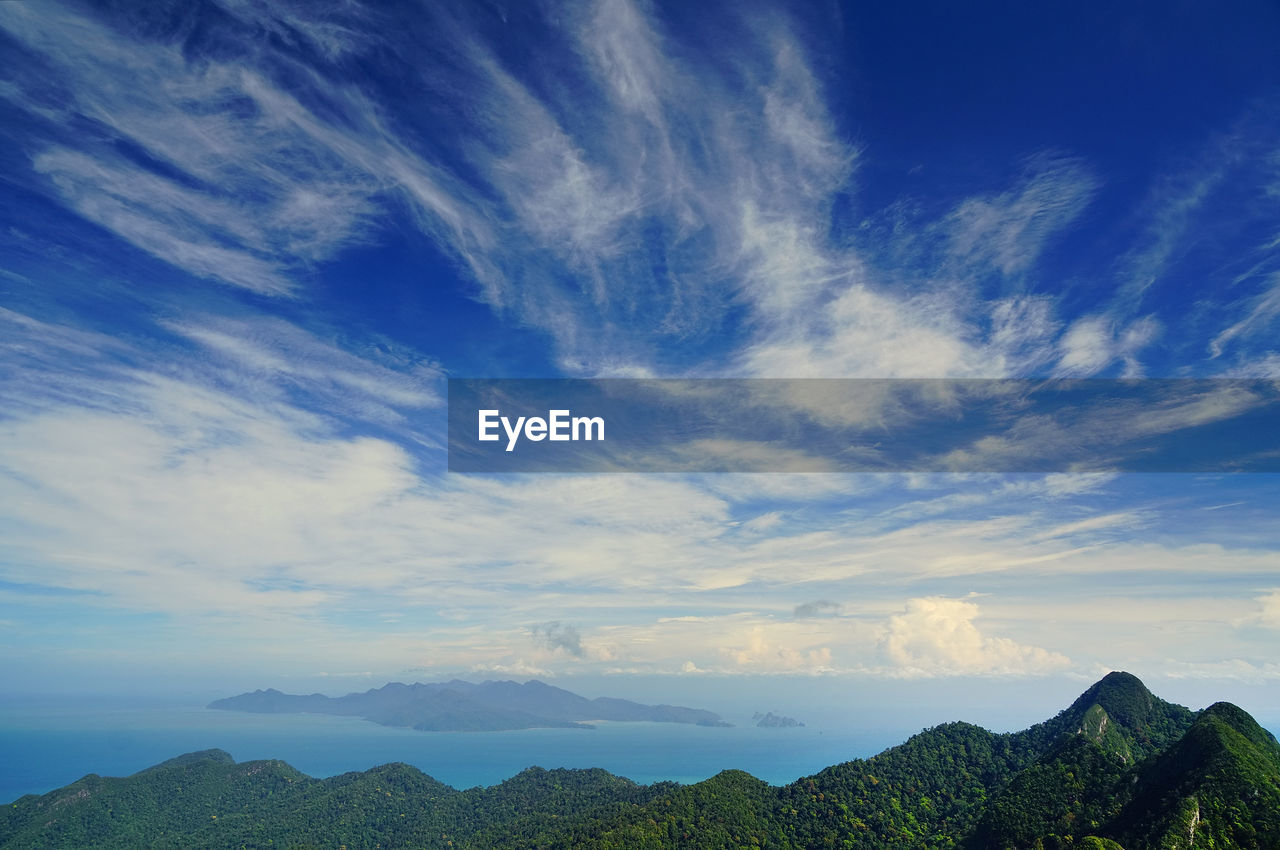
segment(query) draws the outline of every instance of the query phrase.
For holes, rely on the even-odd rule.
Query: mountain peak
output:
[[[1253,744],[1280,756],[1280,746],[1273,735],[1261,726],[1257,722],[1248,712],[1229,702],[1221,701],[1209,706],[1199,713],[1195,726],[1212,725],[1224,726]],[[1276,763],[1280,767],[1280,759]]]
[[[162,770],[173,768],[185,768],[203,763],[235,765],[234,757],[224,750],[215,748],[187,753],[167,760],[144,770],[143,772]]]
[[[1161,714],[1164,707],[1169,705],[1152,694],[1138,677],[1126,672],[1115,671],[1108,674],[1084,692],[1066,712],[1077,727],[1074,731],[1096,738],[1104,734],[1109,726],[1118,725],[1128,730],[1139,731],[1150,725],[1154,714]]]
[[[1083,693],[1074,703],[1071,710],[1087,711],[1093,705],[1099,705],[1114,719],[1127,725],[1146,717],[1156,704],[1157,700],[1138,677],[1126,672],[1114,671],[1109,673]]]
[[[1194,716],[1188,709],[1166,702],[1153,695],[1138,677],[1126,672],[1115,671],[1108,674],[1085,691],[1066,710],[1042,727],[1053,738],[1063,735],[1080,735],[1127,762],[1139,759],[1166,745],[1179,736],[1190,726]]]

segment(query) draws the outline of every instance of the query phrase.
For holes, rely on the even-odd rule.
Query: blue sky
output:
[[[1024,378],[1280,378],[1280,13],[1273,4],[979,4],[313,3],[213,3],[0,3],[0,671],[16,690],[90,690],[111,682],[226,682],[229,687],[354,686],[437,676],[824,676],[846,680],[1091,678],[1121,668],[1155,681],[1204,682],[1205,703],[1229,683],[1277,695],[1280,624],[1280,483],[1275,475],[450,475],[444,470],[447,377]]]

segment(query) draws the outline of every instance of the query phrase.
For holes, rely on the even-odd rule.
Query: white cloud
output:
[[[744,228],[762,248],[759,276],[774,283],[782,294],[760,303],[761,330],[744,350],[740,367],[749,374],[772,377],[997,377],[1033,373],[1048,366],[1054,358],[1054,337],[1058,330],[1051,298],[1013,294],[983,303],[979,295],[984,277],[992,273],[1015,278],[1030,274],[1049,243],[1080,215],[1099,185],[1082,165],[1073,160],[1043,156],[1034,158],[1021,179],[1005,193],[967,198],[937,222],[916,223],[917,233],[893,234],[883,252],[891,261],[887,266],[874,251],[859,253],[816,236],[825,232],[824,209],[797,204],[785,217]],[[1136,353],[1148,340],[1150,324],[1134,323],[1111,348],[1109,359],[1119,356],[1136,369]],[[934,240],[946,245],[941,260],[932,255]],[[1093,350],[1081,340],[1071,339],[1072,351]]]
[[[775,644],[770,641],[770,636],[763,627],[756,627],[750,631],[744,644],[725,648],[725,653],[734,666],[750,672],[823,672],[832,670],[832,649],[828,646],[805,646],[797,647]]]
[[[904,613],[891,617],[883,644],[885,654],[903,675],[1040,674],[1059,671],[1070,666],[1072,662],[1064,655],[1037,647],[1021,645],[1007,638],[983,634],[973,622],[980,616],[979,605],[964,600],[939,597],[909,599]]]
[[[829,458],[799,449],[791,448],[768,442],[717,438],[690,440],[662,453],[661,465],[672,469],[689,468],[704,470],[719,467],[737,472],[759,471],[789,473],[822,473],[832,471],[835,465]]]
[[[1098,188],[1098,182],[1080,162],[1069,158],[1042,155],[1029,161],[1024,179],[1016,188],[997,195],[971,198],[962,203],[942,223],[953,259],[964,264],[987,266],[1006,276],[1022,274],[1031,268],[1052,239],[1083,212]]]
[[[277,401],[281,389],[299,390],[309,395],[312,407],[336,415],[346,415],[360,422],[408,428],[416,441],[435,444],[439,439],[438,429],[407,421],[406,411],[422,417],[421,410],[442,407],[440,389],[443,376],[436,364],[411,351],[369,347],[358,356],[293,324],[275,318],[234,319],[206,316],[162,323],[165,328],[204,347],[216,363],[226,366],[219,375],[233,385],[240,397]]]
[[[950,211],[890,241],[909,262],[886,265],[876,249],[832,232],[832,207],[850,193],[861,153],[833,117],[809,42],[783,14],[742,13],[726,23],[736,33],[707,58],[679,43],[642,2],[598,0],[546,20],[555,37],[577,48],[551,85],[537,66],[517,76],[473,19],[488,13],[432,6],[426,37],[440,49],[399,42],[388,13],[340,4],[272,4],[227,0],[228,17],[203,36],[225,50],[128,33],[129,24],[44,7],[2,10],[5,28],[54,67],[73,96],[49,115],[64,128],[79,119],[98,123],[163,167],[100,145],[35,142],[35,168],[64,203],[128,242],[193,274],[269,294],[301,293],[316,264],[352,245],[375,239],[380,222],[407,206],[416,224],[473,277],[481,296],[504,317],[551,333],[562,369],[575,374],[632,374],[674,370],[779,377],[924,377],[1026,374],[1048,366],[1058,325],[1049,298],[1009,293],[984,302],[983,276],[1030,277],[1047,248],[1086,208],[1099,185],[1089,168],[1071,156],[1034,154],[1007,188],[958,199]],[[423,137],[371,88],[336,82],[325,66],[366,50],[377,32],[380,44],[430,93],[423,118],[450,130]],[[1074,327],[1060,347],[1064,370],[1096,370],[1119,358],[1133,375],[1155,325],[1142,320],[1106,333],[1090,324]],[[661,363],[655,351],[717,332],[733,304],[750,314],[732,333],[736,350],[706,362]],[[36,88],[17,85],[7,96],[31,112],[50,110]],[[321,56],[309,67],[293,48],[310,48]]]
[[[1119,359],[1125,366],[1123,377],[1142,377],[1138,354],[1155,340],[1159,332],[1159,324],[1151,317],[1139,318],[1123,328],[1116,328],[1112,321],[1102,316],[1085,316],[1073,322],[1059,342],[1061,353],[1057,371],[1061,376],[1080,377],[1097,374]]]
[[[1116,478],[1116,473],[1053,473],[1045,476],[1027,476],[1011,479],[1006,477],[1002,480],[1001,487],[1005,492],[1024,494],[1030,496],[1064,497],[1097,491]]]
[[[1207,201],[1223,182],[1228,173],[1227,162],[1238,155],[1220,140],[1215,140],[1206,156],[1197,158],[1199,162],[1210,161],[1209,165],[1178,174],[1169,175],[1157,182],[1150,194],[1148,205],[1152,210],[1146,232],[1134,248],[1121,259],[1121,297],[1131,309],[1139,303],[1150,288],[1157,285],[1174,264],[1175,260],[1195,242],[1189,233]]]
[[[282,268],[268,256],[265,245],[254,245],[242,235],[222,231],[223,226],[240,220],[233,203],[155,176],[120,161],[97,160],[66,149],[52,148],[34,157],[34,170],[49,177],[67,202],[82,215],[135,245],[198,276],[217,279],[269,295],[285,295],[294,288]]]
[[[1106,529],[1130,531],[1143,523],[1144,517],[1138,512],[1125,511],[1108,514],[1102,514],[1084,519],[1065,523],[1044,530],[1033,535],[1031,539],[1035,541],[1066,537],[1082,533],[1090,533]]]
[[[1246,315],[1216,335],[1210,343],[1209,350],[1213,357],[1220,357],[1229,345],[1237,339],[1260,333],[1271,327],[1277,317],[1280,317],[1280,272],[1269,276],[1264,285],[1264,290],[1248,302]]]
[[[1139,530],[1127,515],[1088,507],[1110,476],[1056,476],[993,486],[998,479],[976,477],[968,486],[984,497],[942,520],[894,516],[902,497],[883,498],[902,477],[825,476],[807,493],[803,476],[527,476],[510,480],[426,475],[418,460],[388,440],[340,435],[321,414],[297,409],[283,399],[249,402],[196,380],[196,371],[182,381],[132,370],[83,378],[103,399],[94,410],[57,397],[0,423],[0,502],[8,506],[8,580],[91,592],[81,606],[180,616],[188,633],[172,650],[232,630],[245,640],[271,638],[288,664],[324,651],[326,659],[358,669],[374,654],[389,664],[449,669],[629,669],[674,673],[687,661],[709,672],[864,671],[934,675],[945,671],[1031,673],[1062,664],[1059,655],[1015,634],[1045,634],[1088,659],[1120,641],[1134,617],[1107,616],[1092,629],[1079,630],[1080,611],[1045,617],[1031,607],[1003,605],[996,636],[978,618],[996,604],[917,595],[904,612],[900,600],[936,582],[962,580],[979,589],[1058,580],[1077,588],[1103,576],[1140,575],[1139,598],[1118,597],[1114,604],[1161,612],[1154,622],[1183,622],[1196,611],[1160,608],[1156,599],[1195,582],[1276,574],[1276,553],[1221,546],[1111,542],[1115,529]],[[582,655],[530,644],[528,623],[573,622]],[[1216,641],[1249,616],[1246,603],[1219,609],[1196,603]],[[795,618],[793,605],[807,599],[839,600],[840,617]],[[958,486],[937,476],[919,484],[925,500]],[[744,533],[739,525],[774,503],[778,516]],[[273,353],[252,348],[235,362],[270,364]],[[1077,519],[1064,527],[1057,504],[1077,499]],[[91,335],[68,340],[87,355],[98,341]],[[1151,639],[1142,631],[1123,639],[1140,648]]]
[[[357,10],[367,16],[370,12],[361,6],[341,0],[324,0],[320,2],[294,3],[283,0],[272,2],[265,0],[216,0],[227,12],[267,31],[290,44],[305,44],[317,50],[330,59],[338,59],[351,54],[360,52],[371,45],[372,39],[364,32],[365,22],[360,20]]]
[[[74,210],[141,249],[194,274],[274,296],[294,292],[304,268],[366,238],[387,189],[398,188],[412,201],[426,230],[443,235],[443,246],[470,262],[489,238],[485,220],[446,186],[448,178],[389,133],[376,108],[365,95],[295,65],[296,80],[309,82],[310,107],[251,66],[258,60],[242,32],[238,57],[188,59],[181,44],[132,37],[96,20],[49,7],[13,9],[1,10],[0,24],[54,66],[71,95],[61,112],[49,115],[64,126],[82,120],[98,123],[166,167],[156,168],[92,143],[75,152],[53,143],[34,155],[34,166]],[[233,5],[255,26],[272,20],[272,28],[338,48],[337,30],[324,31],[330,10],[311,8],[310,26],[298,10],[276,16],[249,2]],[[30,88],[11,91],[9,97],[33,112],[43,110],[41,94]]]
[[[780,314],[791,319],[792,325],[774,319],[775,330],[745,350],[742,368],[750,375],[762,377],[855,377],[934,378],[969,374],[978,370],[978,351],[964,340],[963,324],[944,298],[920,297],[905,300],[875,291],[864,284],[853,281],[822,311],[815,311],[812,304],[796,305],[793,312]]]
[[[1189,662],[1178,660],[1171,660],[1166,675],[1171,678],[1183,679],[1235,680],[1251,683],[1274,681],[1280,678],[1280,662],[1235,658],[1218,661],[1202,662]]]
[[[1257,600],[1261,607],[1261,611],[1258,617],[1258,622],[1267,627],[1280,629],[1280,588],[1271,591]]]
[[[1132,388],[1143,392],[1139,395],[1091,393],[1085,403],[1019,411],[1016,405],[1009,406],[1010,417],[989,433],[982,433],[964,446],[948,450],[928,459],[936,468],[958,470],[1016,470],[1042,468],[1047,465],[1070,469],[1109,468],[1126,470],[1144,462],[1143,454],[1150,451],[1152,437],[1185,431],[1198,426],[1228,420],[1266,403],[1267,395],[1245,385],[1153,382]],[[1021,384],[993,387],[991,397],[1009,402]],[[1164,458],[1164,462],[1176,466],[1174,459]]]
[[[866,655],[869,647],[874,646],[874,628],[856,623],[841,623],[833,628],[830,620],[795,622],[750,612],[739,612],[713,616],[667,617],[635,625],[606,627],[604,639],[617,647],[618,659],[634,669],[674,673],[765,674],[790,673],[819,674],[838,672],[852,659]]]

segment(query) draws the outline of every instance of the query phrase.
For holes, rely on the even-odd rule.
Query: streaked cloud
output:
[[[9,320],[75,351],[85,373],[64,373],[39,404],[15,410],[0,425],[0,486],[8,512],[6,580],[49,590],[26,613],[77,606],[79,629],[129,614],[182,623],[186,636],[167,643],[186,652],[234,627],[240,639],[269,641],[279,649],[261,663],[304,665],[314,652],[350,666],[374,652],[388,664],[447,671],[680,671],[688,661],[703,673],[1029,674],[1113,657],[1117,647],[1146,662],[1146,619],[1096,616],[1098,582],[1164,623],[1202,618],[1228,646],[1250,647],[1248,589],[1277,573],[1277,553],[1225,539],[1213,544],[1169,540],[1158,498],[1146,509],[1104,510],[1127,478],[1101,475],[1003,476],[530,476],[519,479],[442,477],[394,440],[345,433],[365,390],[406,412],[433,401],[430,393],[298,328],[229,323],[174,327],[193,347],[173,350],[166,375],[128,365],[139,354],[122,341],[14,316]],[[1050,618],[1022,596],[1029,587],[1054,587],[1064,606]],[[336,410],[303,408],[284,387],[311,402],[342,386],[355,401]],[[37,357],[20,393],[32,400],[43,374]],[[1183,595],[1197,587],[1195,610],[1160,606]]]
[[[1027,163],[1025,177],[1010,190],[997,195],[968,198],[942,220],[939,226],[946,239],[947,251],[953,261],[970,266],[984,266],[1007,277],[1023,274],[1031,269],[1052,238],[1080,216],[1099,187],[1099,182],[1080,161],[1044,153]]]

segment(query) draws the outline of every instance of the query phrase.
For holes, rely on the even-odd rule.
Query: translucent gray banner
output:
[[[706,379],[700,380],[450,379],[448,470],[467,473],[524,472],[979,472],[1024,473],[1122,471],[1129,472],[1280,472],[1280,382],[1242,379],[1068,380],[1004,380]]]

